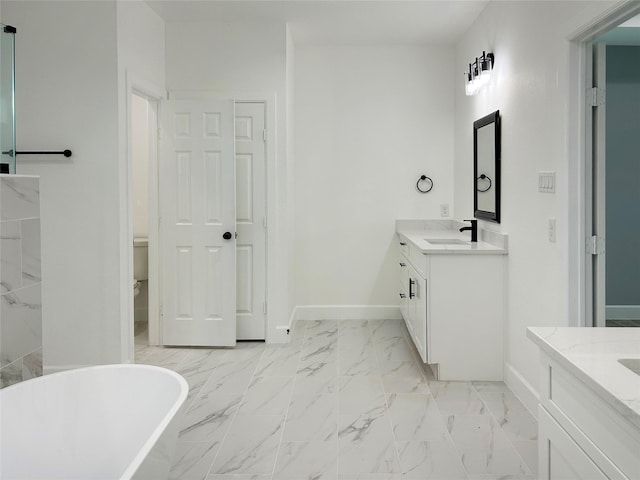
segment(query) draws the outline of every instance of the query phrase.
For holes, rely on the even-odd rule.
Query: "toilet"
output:
[[[134,297],[140,293],[140,289],[141,281],[148,280],[148,239],[145,237],[135,237],[133,241],[133,251],[134,277],[133,281]]]

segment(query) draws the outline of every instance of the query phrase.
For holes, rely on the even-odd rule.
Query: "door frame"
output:
[[[593,170],[592,141],[591,123],[586,119],[591,113],[586,101],[586,94],[588,77],[587,70],[593,65],[590,58],[592,41],[600,35],[640,13],[640,1],[626,0],[588,19],[577,28],[569,27],[566,37],[569,42],[569,82],[567,111],[568,125],[568,205],[566,214],[568,229],[568,308],[569,326],[593,327],[593,268],[591,254],[587,255],[586,239],[591,236],[591,219],[593,215],[593,195],[590,174]]]
[[[120,248],[120,274],[121,363],[130,363],[135,361],[134,325],[134,304],[132,283],[133,275],[133,257],[132,166],[133,162],[131,133],[132,97],[134,93],[147,99],[151,107],[149,137],[149,234],[148,238],[149,268],[149,318],[159,315],[159,279],[158,216],[157,208],[158,202],[158,123],[161,100],[167,97],[166,91],[161,87],[139,76],[134,72],[126,70],[125,111],[126,118],[125,127],[126,149],[125,161],[122,169],[121,198],[124,202],[124,215],[121,214],[121,222],[125,222],[121,229]],[[153,329],[149,324],[149,340],[152,345],[159,345],[159,331]]]
[[[275,93],[259,92],[213,91],[197,91],[178,90],[168,92],[166,98],[175,100],[186,99],[232,99],[237,103],[263,103],[265,107],[265,128],[267,132],[265,152],[265,157],[266,179],[265,177],[267,227],[266,232],[266,253],[265,258],[266,280],[265,291],[267,306],[265,317],[265,340],[267,344],[273,337],[277,326],[276,321],[277,316],[271,314],[277,305],[276,288],[271,286],[277,285],[277,265],[273,259],[277,258],[277,230],[276,226],[277,210],[277,155],[276,102],[277,98]],[[155,323],[154,330],[162,332],[160,316],[151,317],[151,310],[149,317],[150,332],[152,323]],[[156,213],[159,199],[156,192]],[[160,285],[158,285],[158,300],[160,297]]]

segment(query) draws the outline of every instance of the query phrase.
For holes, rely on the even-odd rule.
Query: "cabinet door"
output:
[[[409,282],[408,262],[404,255],[400,254],[398,256],[398,289],[401,314],[406,323],[408,323],[409,311],[408,312],[409,302],[408,286]]]
[[[410,304],[409,308],[411,312],[411,332],[414,343],[421,357],[423,362],[427,361],[426,325],[427,297],[426,280],[420,276],[413,267],[409,264],[409,296]]]
[[[415,288],[414,307],[414,322],[413,322],[416,347],[424,363],[428,362],[427,324],[428,300],[427,280],[417,275],[415,278],[414,290]]]
[[[584,479],[595,480],[609,479],[592,460],[574,441],[569,435],[551,416],[543,406],[538,406],[539,417],[539,480],[580,480]]]

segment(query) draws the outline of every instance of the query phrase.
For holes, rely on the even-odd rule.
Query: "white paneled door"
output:
[[[195,100],[172,100],[163,103],[159,185],[161,218],[162,343],[168,345],[210,346],[233,346],[236,342],[236,178],[234,102],[230,100],[199,99]]]
[[[236,159],[236,228],[238,233],[236,254],[237,264],[237,339],[265,339],[266,294],[266,201],[265,180],[266,176],[265,133],[265,103],[249,103],[237,102],[235,111]]]

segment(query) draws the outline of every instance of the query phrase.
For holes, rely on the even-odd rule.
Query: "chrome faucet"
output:
[[[459,229],[460,232],[467,231],[471,231],[471,242],[477,242],[477,236],[478,232],[477,225],[477,220],[473,219],[474,220],[463,220],[471,222],[471,226],[463,227]]]

